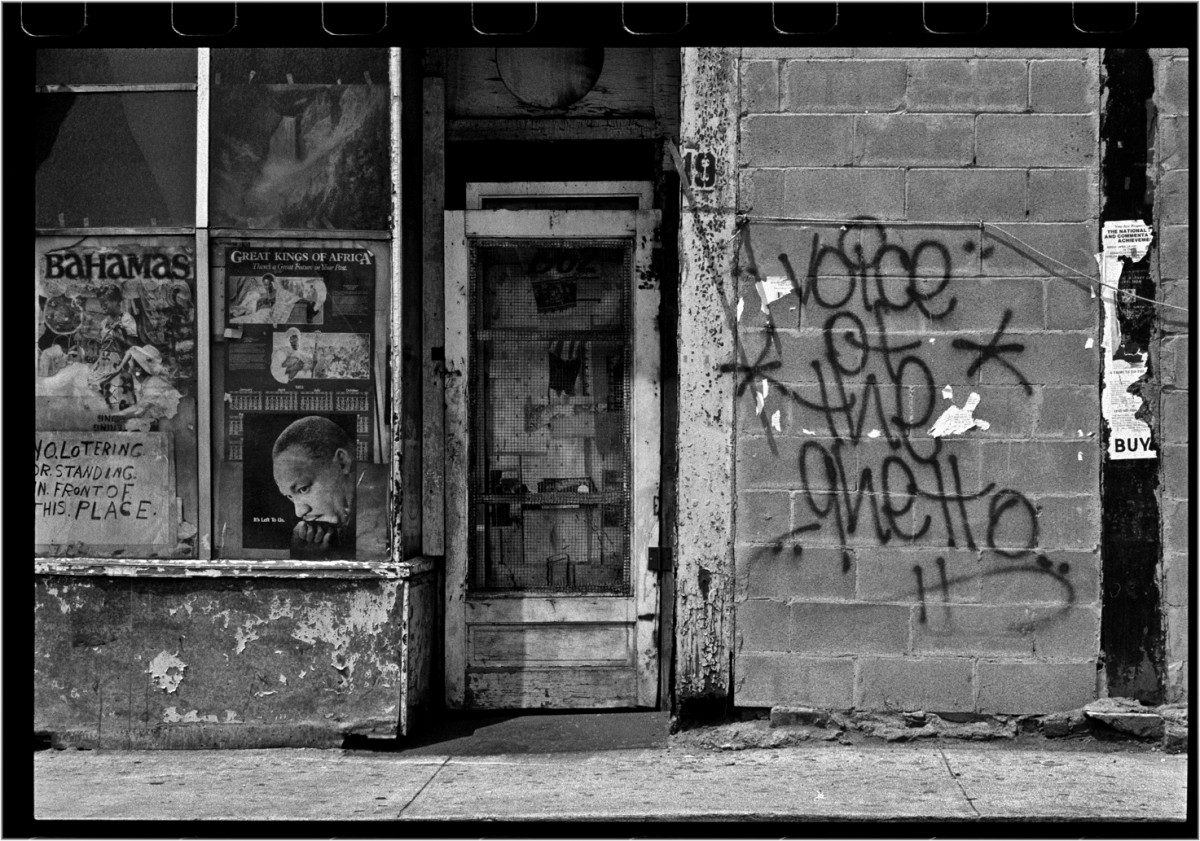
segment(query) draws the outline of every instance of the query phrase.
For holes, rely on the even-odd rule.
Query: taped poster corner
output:
[[[761,311],[765,314],[769,314],[768,306],[778,300],[794,292],[794,288],[790,278],[783,276],[769,276],[755,284],[761,301]]]

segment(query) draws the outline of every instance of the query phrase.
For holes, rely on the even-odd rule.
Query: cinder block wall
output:
[[[1160,407],[1162,545],[1166,615],[1167,700],[1187,701],[1188,658],[1188,537],[1190,530],[1188,515],[1188,440],[1190,332],[1188,312],[1164,308],[1160,313],[1161,341],[1157,359],[1162,389]],[[1184,51],[1150,51],[1155,63],[1155,87],[1154,102],[1157,112],[1154,149],[1156,166],[1155,219],[1158,238],[1159,300],[1187,308],[1189,295],[1187,224],[1189,220],[1188,184],[1190,164],[1188,145],[1189,107],[1188,60]]]
[[[740,299],[736,439],[736,576],[735,703],[746,708],[782,705],[1025,714],[1076,708],[1097,697],[1100,599],[1098,302],[1091,284],[1098,247],[1098,50],[924,50],[848,49],[744,49],[742,56],[738,211],[747,217],[737,244]]]

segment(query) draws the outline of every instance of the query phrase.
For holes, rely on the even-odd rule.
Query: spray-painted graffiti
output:
[[[967,490],[958,457],[945,449],[942,437],[916,434],[932,425],[939,395],[922,338],[899,339],[889,330],[889,321],[900,313],[917,312],[930,323],[946,318],[958,305],[958,297],[949,293],[952,264],[949,248],[939,242],[926,239],[909,248],[889,243],[885,227],[868,220],[840,231],[836,246],[825,243],[814,233],[807,272],[799,278],[785,254],[779,257],[799,302],[796,326],[802,328],[808,319],[818,318],[822,344],[810,360],[816,391],[807,393],[779,378],[783,351],[774,320],[769,318],[763,346],[752,363],[747,356],[721,370],[739,376],[738,394],[750,389],[776,393],[823,418],[824,428],[798,447],[797,477],[804,516],[781,541],[792,540],[805,533],[831,528],[841,546],[867,529],[880,544],[929,538],[948,547],[989,548],[1011,559],[1028,555],[1038,544],[1037,511],[1021,492],[989,482],[977,491]],[[961,379],[969,379],[987,364],[997,364],[1030,393],[1031,387],[1011,357],[1019,357],[1025,345],[1003,340],[1012,312],[1007,310],[987,343],[957,337],[951,344],[961,365]],[[877,243],[869,255],[862,242],[866,233]],[[878,458],[879,446],[859,447],[868,442],[886,443],[885,455]],[[773,433],[764,412],[763,427],[775,448]]]

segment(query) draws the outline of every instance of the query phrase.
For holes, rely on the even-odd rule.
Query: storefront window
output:
[[[391,452],[384,401],[386,376],[385,354],[389,292],[389,253],[385,242],[279,240],[219,241],[212,250],[214,332],[212,342],[214,411],[215,554],[221,558],[378,559],[386,557],[388,546],[388,468]]]
[[[387,67],[385,50],[322,50],[216,51],[213,64],[210,207],[212,227],[264,229],[388,230],[391,206]]]
[[[144,228],[193,226],[195,218],[195,163],[196,99],[194,92],[73,93],[44,93],[37,98],[36,226],[40,228]]]
[[[197,73],[197,53],[195,49],[44,49],[38,51],[35,60],[35,77],[37,85],[149,85],[177,83],[195,85]]]
[[[195,253],[190,237],[43,237],[37,241],[35,407],[35,543],[40,553],[62,556],[85,554],[110,557],[196,557],[198,471],[197,466],[196,320]]]
[[[53,558],[291,561],[386,560],[390,544],[391,432],[387,396],[391,287],[391,167],[388,50],[46,50],[38,58],[35,321],[36,555]],[[205,101],[212,155],[196,175],[197,105]],[[209,191],[209,216],[197,228],[196,189]]]

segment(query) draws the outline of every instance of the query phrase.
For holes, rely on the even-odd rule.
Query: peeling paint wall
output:
[[[197,580],[40,576],[35,581],[35,730],[52,732],[65,744],[117,748],[235,746],[338,745],[345,733],[395,734],[400,719],[401,687],[406,672],[414,691],[407,696],[411,706],[425,701],[429,686],[429,645],[404,648],[404,580]],[[433,597],[430,577],[414,580],[409,600],[427,604]]]
[[[732,638],[732,424],[733,384],[719,369],[734,358],[735,296],[731,267],[736,182],[738,61],[736,49],[684,49],[682,83],[683,91],[680,149],[697,160],[704,155],[716,169],[709,188],[685,186],[686,200],[681,210],[678,356],[679,378],[679,419],[675,591],[675,697],[682,709],[704,700],[722,707],[730,689],[730,658]]]

